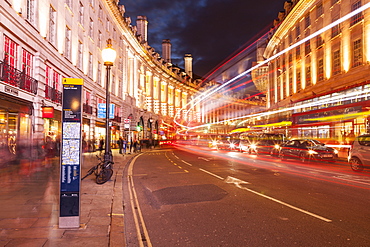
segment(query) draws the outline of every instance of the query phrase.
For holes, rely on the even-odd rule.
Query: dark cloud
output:
[[[148,29],[148,42],[157,52],[161,54],[161,44],[163,39],[170,39],[172,44],[172,62],[183,68],[183,58],[185,53],[191,53],[193,57],[193,71],[202,77],[206,74],[237,50],[242,48],[269,30],[272,25],[273,20],[277,17],[278,12],[282,10],[285,0],[261,0],[257,1],[245,0],[128,0],[120,0],[120,4],[124,4],[126,11],[125,15],[131,17],[133,24],[136,25],[136,17],[139,15],[147,16],[149,22]]]

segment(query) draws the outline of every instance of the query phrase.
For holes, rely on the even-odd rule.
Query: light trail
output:
[[[327,31],[345,21],[367,9],[370,8],[370,3],[368,3],[342,17],[323,28],[296,43],[281,51],[260,63],[254,66],[240,74],[231,79],[220,86],[214,89],[210,88],[209,93],[204,92],[200,96],[196,97],[185,105],[182,109],[176,113],[174,121],[177,125],[186,129],[194,129],[204,127],[210,124],[206,124],[194,127],[189,127],[180,123],[176,121],[176,117],[181,116],[181,112],[189,105],[193,106],[197,105],[204,100],[224,88],[231,83],[242,77],[246,75],[252,71],[260,67],[277,58],[298,46],[303,44],[307,41]],[[223,122],[241,119],[249,117],[253,117],[264,116],[268,115],[296,109],[305,107],[303,105],[298,107],[291,107],[286,109],[273,111],[273,113],[260,113],[249,115],[239,117],[225,120],[213,123],[211,124],[225,123]]]
[[[370,89],[364,89],[359,95],[359,92],[351,92],[344,96],[342,95],[335,96],[331,98],[325,99],[319,101],[313,102],[308,103],[297,106],[294,106],[286,108],[273,111],[258,113],[248,115],[229,119],[220,121],[211,124],[218,124],[223,123],[227,121],[230,121],[243,119],[248,117],[249,118],[260,117],[278,113],[295,110],[308,107],[317,106],[323,104],[337,103],[340,100],[344,101],[358,98],[362,95],[367,95],[365,94],[370,93]],[[192,127],[188,127],[188,129],[194,129],[208,126],[210,124],[205,124],[200,126]],[[239,123],[240,125],[248,120],[245,120]]]

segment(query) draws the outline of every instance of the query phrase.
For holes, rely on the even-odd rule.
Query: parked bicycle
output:
[[[96,183],[98,184],[102,184],[108,181],[109,181],[113,174],[113,166],[114,162],[110,161],[106,161],[97,155],[95,156],[99,159],[99,163],[91,168],[89,170],[87,173],[81,180],[85,179],[88,176],[94,173],[94,174],[96,177]]]

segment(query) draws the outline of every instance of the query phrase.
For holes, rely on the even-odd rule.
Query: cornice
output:
[[[281,40],[285,37],[290,30],[295,26],[297,22],[301,21],[301,20],[306,12],[311,9],[313,4],[314,5],[317,1],[315,0],[302,0],[297,3],[288,14],[282,22],[281,22],[268,43],[265,52],[265,57],[269,57],[274,54],[273,53],[275,49],[276,46],[280,44]]]

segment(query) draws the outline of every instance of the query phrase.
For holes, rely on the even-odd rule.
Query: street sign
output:
[[[127,124],[128,124],[132,121],[129,119],[124,119],[124,123]]]
[[[104,118],[105,120],[106,116],[106,103],[98,103],[98,118]],[[114,104],[110,104],[109,108],[110,114],[109,112],[109,117],[110,119],[114,119],[114,114],[115,108],[114,110],[115,105]]]
[[[80,224],[80,183],[81,179],[80,175],[81,165],[81,149],[82,143],[81,139],[82,127],[82,95],[83,79],[69,78],[63,78],[63,85],[62,116],[62,137],[61,144],[60,175],[60,197],[59,220],[59,228],[79,228]]]

